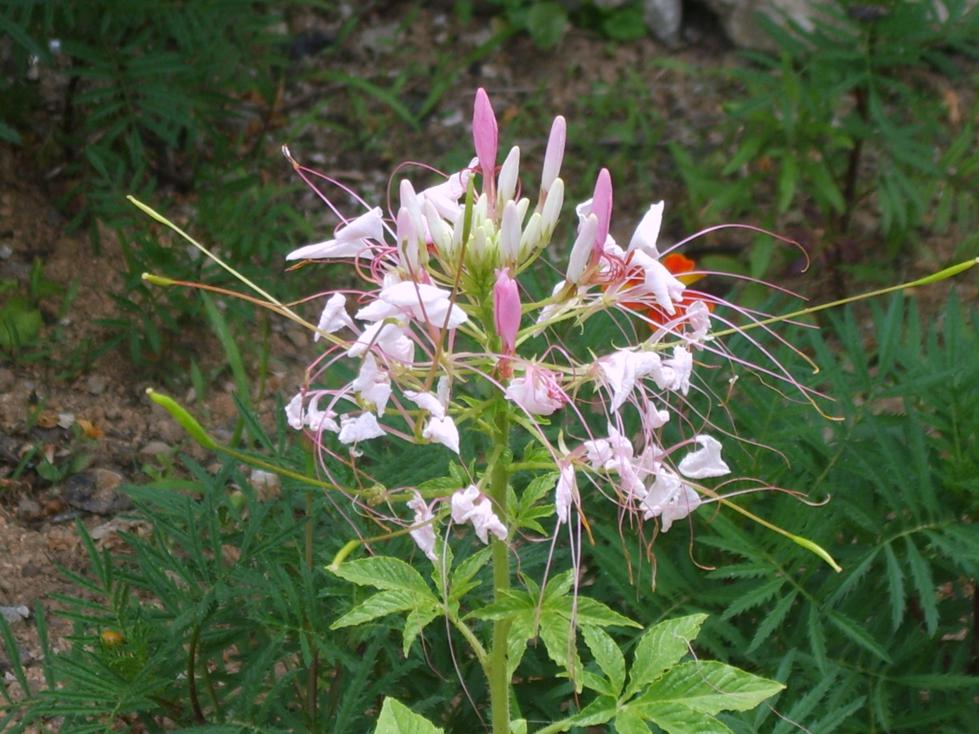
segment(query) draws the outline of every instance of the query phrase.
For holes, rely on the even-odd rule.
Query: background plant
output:
[[[907,251],[923,227],[942,232],[954,226],[969,253],[975,248],[974,227],[977,160],[974,147],[964,141],[975,138],[974,114],[943,79],[961,75],[959,59],[979,57],[979,13],[959,1],[946,4],[947,14],[933,4],[897,1],[873,4],[841,2],[819,4],[812,30],[762,19],[778,49],[778,55],[749,54],[752,65],[734,70],[733,76],[743,87],[742,97],[728,103],[725,134],[729,144],[703,157],[675,145],[670,147],[687,184],[693,219],[699,223],[740,220],[754,211],[758,195],[769,197],[775,204],[761,221],[768,226],[796,225],[834,271],[856,259],[851,243],[868,235],[854,231],[854,213],[874,208],[877,212],[876,227],[887,246],[873,248],[878,260]],[[751,252],[749,271],[756,278],[784,267],[769,244],[758,241]],[[872,269],[863,269],[860,276],[872,279]]]

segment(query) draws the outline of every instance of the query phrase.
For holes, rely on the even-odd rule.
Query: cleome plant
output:
[[[701,659],[693,645],[707,616],[698,612],[648,625],[588,594],[588,543],[608,530],[592,526],[611,506],[619,538],[637,538],[649,554],[709,513],[766,527],[836,571],[842,569],[824,548],[743,508],[738,501],[763,491],[784,494],[805,508],[812,504],[798,491],[734,473],[725,459],[725,445],[742,442],[763,450],[762,439],[744,438],[727,427],[727,401],[705,377],[722,369],[734,380],[746,373],[820,411],[824,395],[800,382],[766,344],[772,339],[805,363],[806,357],[772,327],[822,307],[776,317],[693,287],[709,273],[677,251],[693,237],[667,248],[658,243],[664,203],[652,203],[623,247],[610,235],[614,193],[608,170],[600,170],[590,198],[576,206],[576,233],[567,262],[558,269],[548,251],[564,205],[565,184],[560,175],[567,126],[560,115],[552,123],[536,197],[527,196],[520,179],[520,150],[514,146],[499,165],[497,120],[486,92],[475,96],[472,130],[476,156],[464,170],[445,175],[424,167],[422,175],[438,181],[418,188],[407,177],[397,182],[398,204],[386,215],[337,181],[300,163],[285,149],[286,159],[342,221],[331,238],[288,253],[296,268],[331,261],[346,263],[359,285],[329,289],[304,300],[320,311],[315,323],[239,275],[251,294],[146,275],[148,283],[189,286],[240,297],[307,327],[319,350],[280,419],[311,448],[311,463],[301,469],[217,442],[183,407],[165,394],[149,392],[204,448],[304,487],[308,517],[318,496],[333,506],[325,544],[337,547],[329,563],[316,565],[316,524],[308,523],[303,541],[302,584],[326,570],[336,588],[350,590],[328,619],[306,616],[293,624],[304,641],[329,630],[344,636],[397,615],[403,656],[430,652],[438,639],[459,683],[453,700],[418,697],[407,706],[387,689],[362,709],[377,734],[442,732],[461,705],[492,734],[548,733],[607,726],[628,734],[654,729],[672,734],[732,731],[718,715],[754,709],[785,686],[721,662]],[[308,674],[291,681],[305,692],[306,726],[313,731],[322,680],[318,647],[306,641],[297,655]],[[192,655],[184,678],[195,703],[193,722],[240,732],[227,702],[205,717],[196,682],[198,666]],[[547,695],[560,698],[545,721],[535,700],[541,676],[552,683]],[[232,272],[232,268],[152,209],[132,201]],[[976,264],[972,260],[907,285],[923,285],[961,272]],[[342,213],[323,183],[354,203],[354,211]],[[231,691],[211,686],[215,703]],[[233,625],[233,611],[224,607],[224,625]],[[725,344],[737,335],[737,352]]]

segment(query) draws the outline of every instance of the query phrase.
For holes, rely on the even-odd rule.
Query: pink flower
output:
[[[460,442],[458,429],[452,418],[448,416],[432,416],[423,429],[422,436],[427,439],[439,443],[448,448],[458,455],[460,452]]]
[[[473,122],[473,135],[474,145],[481,168],[484,181],[484,190],[492,190],[495,173],[496,160],[498,144],[498,130],[496,118],[487,94],[483,88],[479,88],[476,93],[474,105]]]
[[[661,467],[656,475],[656,479],[641,503],[645,511],[644,518],[649,519],[659,516],[663,532],[667,532],[674,521],[685,518],[701,504],[700,496],[676,474],[665,467]]]
[[[559,476],[555,488],[555,509],[558,523],[562,524],[568,521],[571,506],[579,502],[574,466],[569,462],[561,463]]]
[[[554,372],[532,364],[527,366],[523,377],[513,379],[506,390],[505,396],[532,415],[550,415],[568,402],[568,397],[559,384]]]
[[[318,331],[314,335],[314,342],[319,340],[322,333],[333,333],[344,327],[353,327],[354,323],[345,310],[346,298],[340,293],[334,293],[328,300],[321,314],[317,327]]]
[[[477,535],[484,544],[488,543],[488,533],[492,533],[501,541],[507,539],[507,530],[493,510],[490,501],[482,495],[475,485],[471,485],[465,489],[456,491],[451,498],[451,511],[453,522],[460,524],[467,522],[472,524]]]
[[[341,416],[339,439],[342,444],[350,444],[383,436],[385,433],[378,423],[374,413],[365,412],[356,417],[352,417],[348,414]]]
[[[434,562],[437,558],[435,551],[436,537],[433,524],[434,516],[429,506],[418,492],[414,490],[412,499],[407,504],[414,513],[412,525],[419,526],[409,531],[410,536],[429,559]]]
[[[357,392],[366,403],[373,405],[375,411],[378,416],[382,415],[392,392],[391,382],[387,371],[379,369],[373,354],[368,353],[363,361],[357,378],[349,386]]]
[[[722,446],[719,441],[708,435],[697,435],[694,440],[702,447],[686,455],[679,464],[678,469],[683,475],[693,479],[721,476],[730,473],[730,468],[721,458],[721,452]]]
[[[517,334],[519,330],[521,317],[521,303],[517,282],[510,276],[507,267],[497,271],[497,276],[493,290],[493,296],[494,318],[496,330],[501,340],[504,354],[510,355],[514,353]]]
[[[363,354],[371,347],[375,348],[388,358],[407,363],[413,362],[415,348],[414,343],[407,334],[405,324],[379,320],[366,328],[345,354],[350,357],[357,357]]]
[[[661,227],[664,206],[665,202],[661,201],[652,205],[643,217],[636,229],[628,246],[629,251],[639,250],[656,260],[660,257],[656,245]]]
[[[374,302],[359,310],[356,315],[357,319],[368,321],[380,321],[393,316],[408,315],[418,320],[439,328],[453,329],[466,322],[468,317],[464,311],[450,300],[450,292],[434,285],[409,281],[402,281],[383,287]]]
[[[353,257],[373,257],[367,240],[381,241],[383,237],[383,228],[382,209],[376,207],[338,228],[333,239],[299,248],[286,256],[286,260],[317,259]]]

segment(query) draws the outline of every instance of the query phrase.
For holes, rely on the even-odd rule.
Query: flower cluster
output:
[[[656,521],[663,532],[718,494],[700,481],[730,473],[717,438],[703,431],[706,420],[688,410],[698,352],[719,350],[711,334],[718,299],[689,287],[701,276],[692,261],[658,244],[664,202],[653,203],[640,219],[625,248],[612,237],[613,186],[607,169],[599,173],[590,198],[576,206],[576,235],[562,279],[536,300],[519,278],[550,244],[564,203],[565,184],[560,175],[565,146],[566,120],[557,116],[550,130],[536,202],[524,194],[519,178],[520,148],[512,147],[498,167],[498,125],[486,92],[478,90],[474,104],[473,137],[476,155],[468,167],[420,190],[407,179],[398,181],[399,206],[386,217],[380,208],[368,206],[340,226],[329,240],[302,247],[288,255],[288,261],[350,261],[367,287],[327,293],[313,339],[330,343],[309,369],[307,383],[285,408],[290,425],[314,438],[323,471],[358,461],[360,443],[383,439],[440,445],[460,458],[459,466],[486,466],[489,448],[465,440],[466,431],[485,432],[485,406],[494,401],[513,413],[513,430],[523,430],[552,458],[556,527],[569,522],[591,497],[604,493],[636,517]],[[509,538],[505,510],[487,491],[488,474],[477,471],[454,492],[424,497],[413,487],[388,488],[390,497],[407,497],[412,538],[434,560],[437,522],[470,523],[481,541]],[[556,335],[603,313],[617,315],[621,330],[610,339],[608,353],[581,355],[561,345]],[[357,376],[344,384],[325,388],[338,361],[352,362]],[[683,438],[664,446],[663,428],[670,420]],[[309,184],[318,173],[293,161],[295,168]],[[560,438],[544,426],[560,420]]]

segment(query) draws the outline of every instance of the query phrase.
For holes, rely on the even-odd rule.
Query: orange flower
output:
[[[694,294],[685,294],[682,299],[674,303],[677,312],[672,316],[660,307],[643,302],[624,302],[623,306],[635,311],[651,321],[650,326],[666,324],[675,319],[683,319],[686,309],[698,301],[704,301],[709,310],[713,311],[714,307],[713,303]],[[689,285],[702,279],[705,275],[698,273],[693,273],[696,267],[696,261],[679,253],[669,253],[661,258],[660,262],[685,285]],[[626,287],[640,286],[644,281],[643,273],[636,268],[631,268],[623,284]]]

